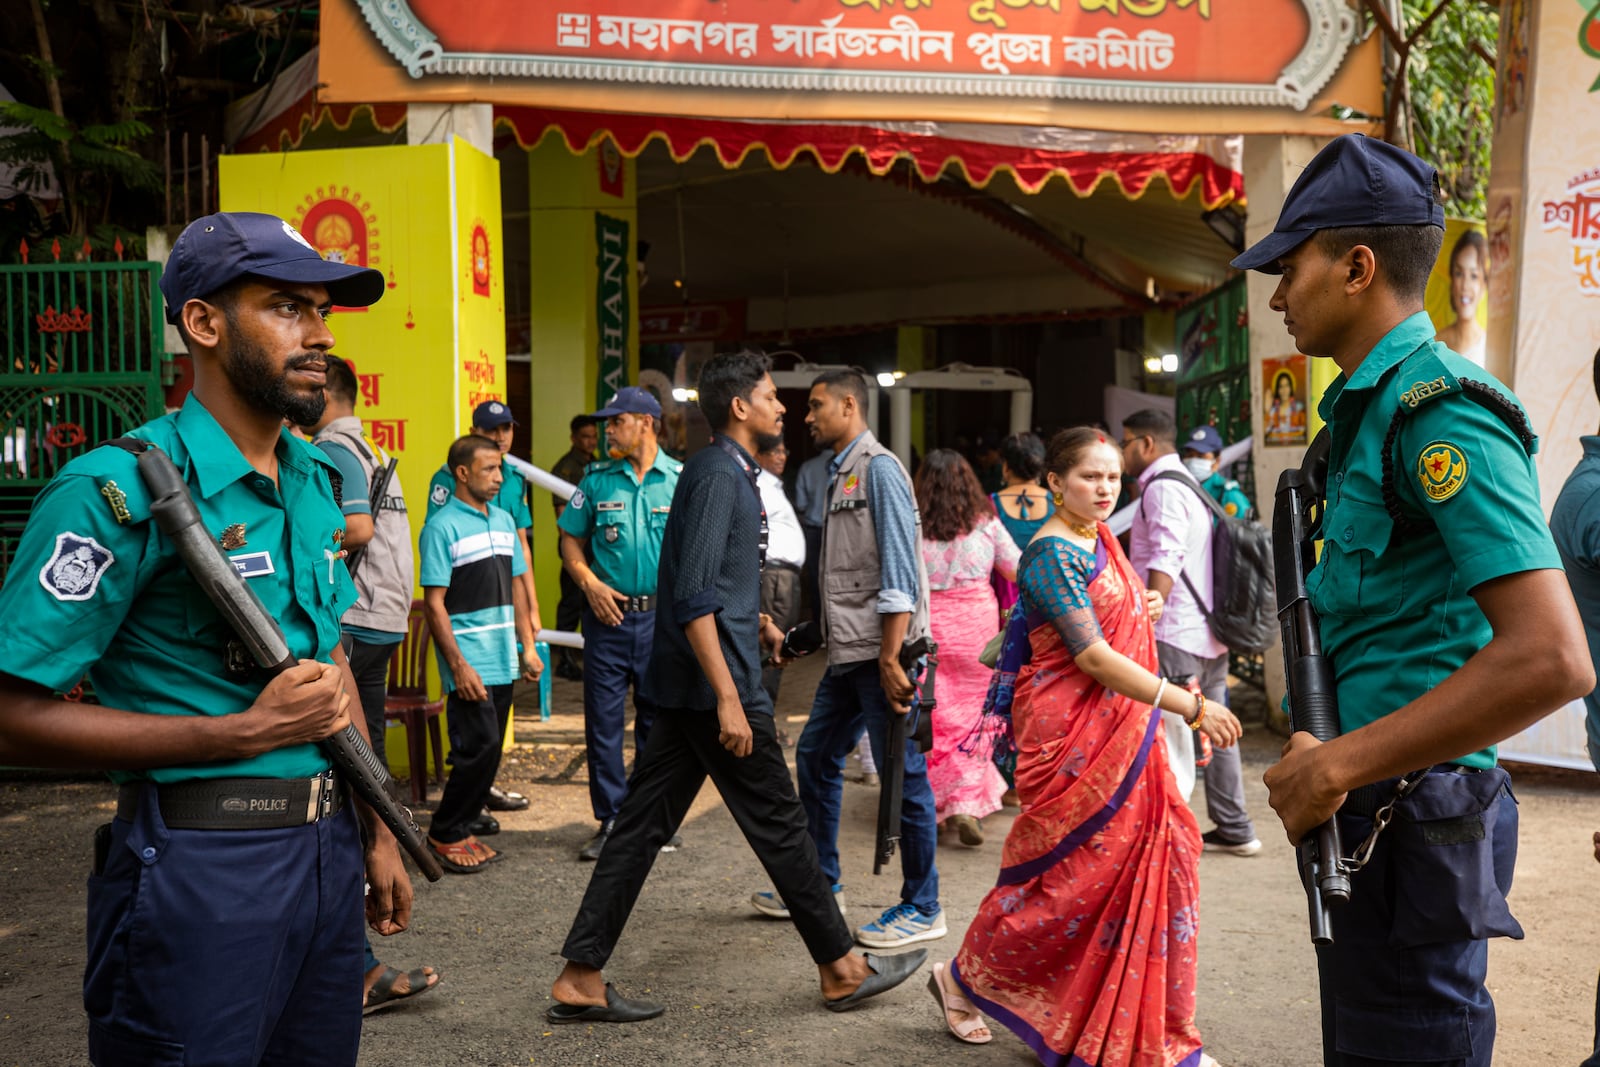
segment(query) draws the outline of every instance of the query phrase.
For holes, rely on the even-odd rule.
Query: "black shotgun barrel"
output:
[[[1317,619],[1310,603],[1306,580],[1315,562],[1315,530],[1310,512],[1321,496],[1318,472],[1326,457],[1327,438],[1325,429],[1309,448],[1302,468],[1283,471],[1276,490],[1273,526],[1276,590],[1292,728],[1327,742],[1340,734],[1333,664],[1322,653]],[[1341,864],[1342,846],[1336,821],[1330,818],[1297,845],[1297,857],[1307,894],[1312,941],[1320,945],[1333,942],[1329,904],[1347,901],[1351,883]]]
[[[172,542],[196,582],[237,634],[259,666],[275,676],[296,664],[282,631],[205,527],[182,475],[164,452],[152,446],[140,452],[136,461],[140,475],[151,497],[152,518]],[[349,726],[320,742],[348,784],[379,816],[429,881],[438,881],[443,871],[426,845],[408,810],[394,800],[388,788],[391,777],[353,725]]]

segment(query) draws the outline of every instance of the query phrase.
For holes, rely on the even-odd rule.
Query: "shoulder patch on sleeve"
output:
[[[582,509],[586,503],[586,498],[582,490],[575,490],[568,502],[569,506],[578,509]]]
[[[430,493],[430,502],[435,506],[442,506],[448,501],[450,494],[449,488],[443,484],[439,484],[434,486]]]
[[[85,601],[94,597],[100,578],[115,561],[114,555],[92,537],[65,532],[57,534],[55,551],[39,572],[39,582],[55,598],[62,601]]]
[[[1468,461],[1462,449],[1449,441],[1435,440],[1424,446],[1419,453],[1416,467],[1418,478],[1425,496],[1430,502],[1440,503],[1455,495],[1467,481],[1469,470]]]

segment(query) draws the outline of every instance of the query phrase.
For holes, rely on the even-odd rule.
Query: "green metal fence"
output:
[[[36,494],[69,460],[161,413],[163,349],[159,265],[151,262],[87,263],[0,266],[0,339],[5,361],[0,366],[0,582]]]

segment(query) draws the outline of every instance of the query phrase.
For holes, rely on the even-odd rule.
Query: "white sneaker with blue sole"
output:
[[[778,919],[791,919],[790,911],[776,892],[764,891],[753,893],[749,901],[757,911],[768,917]],[[834,884],[831,888],[834,900],[842,917],[847,912],[840,884]]]
[[[854,937],[862,945],[874,948],[897,948],[944,937],[948,931],[941,910],[931,915],[924,914],[914,904],[902,903],[886,910],[879,919],[858,929]]]

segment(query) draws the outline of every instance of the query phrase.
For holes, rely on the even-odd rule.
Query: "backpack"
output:
[[[1209,609],[1186,574],[1179,575],[1203,613],[1213,637],[1233,652],[1253,654],[1265,652],[1277,638],[1279,628],[1275,603],[1275,581],[1271,532],[1257,520],[1229,516],[1211,496],[1186,473],[1163,471],[1151,477],[1152,482],[1163,479],[1181,481],[1197,495],[1214,517],[1211,548],[1214,602]]]

